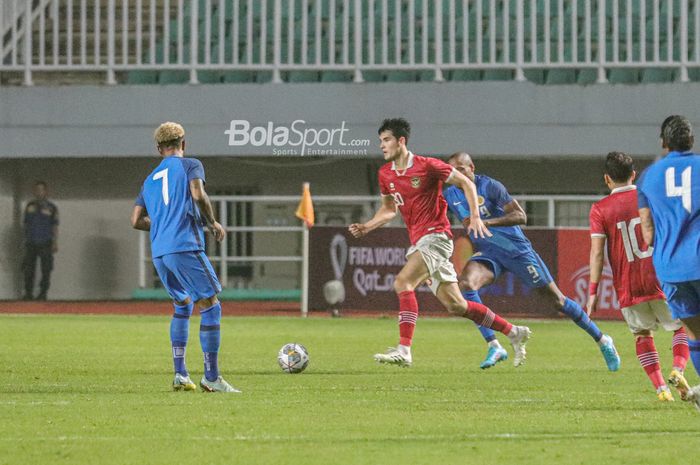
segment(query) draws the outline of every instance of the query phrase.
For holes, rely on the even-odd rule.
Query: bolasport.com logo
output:
[[[350,139],[349,130],[345,121],[334,127],[310,127],[305,120],[295,120],[290,125],[279,124],[269,121],[264,125],[253,126],[249,120],[231,120],[229,129],[224,132],[229,136],[228,145],[235,147],[242,147],[246,146],[270,148],[272,155],[315,156],[362,156],[368,154],[368,148],[372,142],[368,139]]]

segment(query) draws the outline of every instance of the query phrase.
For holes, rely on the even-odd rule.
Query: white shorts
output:
[[[436,294],[439,285],[444,282],[457,282],[458,280],[456,272],[453,265],[450,260],[453,252],[453,241],[444,233],[427,234],[420,238],[417,243],[409,248],[405,256],[408,257],[416,251],[420,252],[429,272],[429,279],[428,284],[432,292]]]
[[[665,300],[661,299],[657,299],[640,303],[626,308],[622,308],[622,313],[632,333],[636,333],[642,331],[654,331],[658,328],[659,324],[667,331],[676,331],[682,327],[681,321],[673,318]]]

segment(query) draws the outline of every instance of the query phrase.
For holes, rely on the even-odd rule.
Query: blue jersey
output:
[[[199,211],[190,193],[189,181],[195,179],[205,180],[203,167],[200,161],[196,159],[171,156],[163,159],[159,166],[151,172],[144,182],[140,193],[136,200],[136,204],[145,207],[151,220],[150,236],[153,259],[168,254],[190,251],[204,251],[204,225]]]
[[[475,250],[483,254],[498,257],[511,257],[529,253],[532,249],[532,245],[526,237],[519,226],[489,227],[492,237],[478,238],[470,237]],[[481,219],[497,218],[505,215],[504,207],[513,200],[503,185],[498,181],[487,176],[475,175],[475,181]],[[448,204],[448,209],[462,221],[470,216],[469,206],[463,191],[459,187],[451,185],[444,192],[444,196]]]
[[[670,152],[667,156],[651,165],[643,174],[638,184],[638,208],[650,208],[654,223],[655,233],[653,259],[657,275],[660,281],[673,283],[691,281],[700,279],[700,155],[689,152]]]

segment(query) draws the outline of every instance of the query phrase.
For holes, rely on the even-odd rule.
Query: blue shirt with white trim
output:
[[[650,208],[655,230],[653,261],[659,281],[674,283],[700,279],[700,155],[690,152],[670,152],[667,156],[653,164],[645,170],[638,183],[638,208]]]
[[[151,221],[150,237],[151,241],[152,257],[156,258],[167,254],[190,251],[204,251],[204,222],[198,208],[191,195],[189,182],[194,179],[205,181],[204,168],[198,159],[168,156],[147,177],[137,198],[135,204],[144,207],[147,211]]]

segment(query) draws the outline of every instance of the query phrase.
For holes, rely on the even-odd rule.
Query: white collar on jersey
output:
[[[611,195],[614,194],[627,191],[636,190],[636,186],[632,184],[633,185],[624,186],[616,188],[611,191]]]
[[[399,171],[396,167],[396,166],[395,162],[392,162],[392,166],[391,169],[397,172],[397,173],[397,174],[401,175],[405,174],[406,171],[413,166],[414,154],[410,151],[408,151],[408,160],[406,168],[400,173],[397,171]]]

